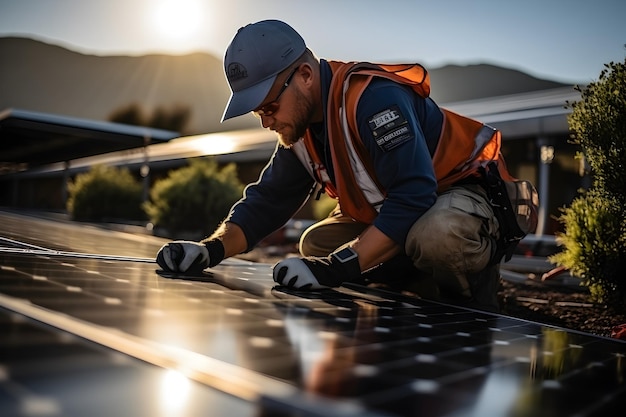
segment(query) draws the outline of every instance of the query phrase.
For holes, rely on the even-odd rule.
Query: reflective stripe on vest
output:
[[[363,193],[368,203],[378,212],[379,212],[386,195],[379,187],[365,167],[354,146],[350,131],[346,113],[345,92],[349,84],[349,75],[344,84],[344,92],[342,104],[339,110],[340,114],[342,127],[344,132],[344,141],[348,151],[349,160],[358,187]]]

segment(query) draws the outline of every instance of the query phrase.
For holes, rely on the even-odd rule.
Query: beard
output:
[[[302,93],[298,88],[294,88],[295,98],[295,103],[291,110],[292,114],[292,121],[290,124],[284,123],[276,126],[276,133],[280,144],[285,148],[289,148],[299,141],[305,134],[312,120],[314,112],[314,107],[311,98]]]

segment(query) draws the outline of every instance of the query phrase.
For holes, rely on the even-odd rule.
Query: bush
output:
[[[580,89],[582,101],[571,104],[572,112],[568,118],[569,127],[574,133],[574,143],[580,145],[593,173],[594,187],[612,196],[617,197],[622,204],[626,202],[626,61],[622,63],[609,63],[601,73],[598,81],[589,85],[586,89]]]
[[[568,118],[570,129],[574,132],[573,142],[579,145],[592,170],[593,183],[590,189],[576,197],[570,206],[563,209],[559,220],[564,226],[564,232],[556,237],[563,246],[562,252],[552,256],[550,260],[569,269],[583,278],[583,285],[589,286],[596,298],[616,308],[623,309],[626,305],[626,229],[626,62],[606,64],[597,82],[592,83],[585,89],[580,89],[582,101],[571,104],[572,112]]]
[[[211,159],[194,159],[185,167],[171,171],[167,178],[155,182],[151,190],[151,201],[144,204],[144,209],[155,227],[166,229],[168,237],[177,238],[192,238],[199,239],[211,233],[227,215],[231,206],[241,197],[243,186],[238,179],[236,172],[236,165],[232,163],[220,169],[215,161]]]
[[[565,226],[565,233],[559,235],[559,241],[563,247],[563,251],[551,257],[552,261],[569,268],[575,275],[582,277],[583,284],[589,287],[596,300],[618,308],[623,308],[626,297],[626,281],[623,274],[626,269],[626,223],[624,207],[619,205],[617,199],[600,193],[595,189],[591,189],[572,201],[571,206],[564,210],[560,220]]]
[[[109,167],[102,165],[92,166],[88,172],[77,175],[74,181],[68,184],[69,196],[67,204],[68,211],[73,219],[83,221],[102,221],[122,219],[127,220],[138,220],[145,219],[145,215],[141,208],[142,202],[142,185],[130,173],[128,169],[122,168]]]

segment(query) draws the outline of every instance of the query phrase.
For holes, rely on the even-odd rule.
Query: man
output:
[[[277,283],[299,290],[339,287],[343,282],[394,282],[395,287],[417,290],[420,296],[442,299],[489,310],[497,310],[499,225],[482,182],[481,169],[487,162],[501,160],[499,131],[441,108],[429,96],[429,77],[421,65],[382,65],[328,61],[316,58],[296,31],[282,21],[266,20],[242,27],[228,46],[224,60],[225,71],[232,93],[222,120],[253,112],[265,127],[277,133],[279,144],[257,182],[246,187],[243,198],[234,205],[228,217],[213,235],[200,242],[176,241],[163,245],[156,258],[164,270],[183,272],[215,266],[225,258],[246,252],[292,217],[308,198],[323,190],[339,201],[335,212],[303,233],[300,243],[301,257],[288,258],[275,264],[272,275]]]

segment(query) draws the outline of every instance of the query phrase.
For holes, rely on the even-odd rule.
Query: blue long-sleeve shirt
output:
[[[387,196],[373,224],[386,235],[402,247],[411,226],[435,202],[437,186],[432,164],[432,158],[441,130],[443,114],[436,104],[429,98],[420,97],[407,87],[385,79],[374,79],[363,93],[357,107],[357,121],[361,138],[372,159],[377,179],[386,191]],[[247,187],[241,200],[234,205],[227,220],[240,225],[247,239],[248,249],[252,249],[259,241],[289,220],[307,200],[315,184],[308,172],[293,152],[278,145],[271,159],[261,174],[259,180]],[[389,141],[381,139],[381,131],[375,129],[374,118],[390,110],[406,120],[400,135]],[[334,184],[334,171],[324,122],[310,127],[320,154],[324,156],[324,163],[330,178]],[[321,71],[322,103],[326,103],[332,75],[328,63],[322,60],[320,64]]]

